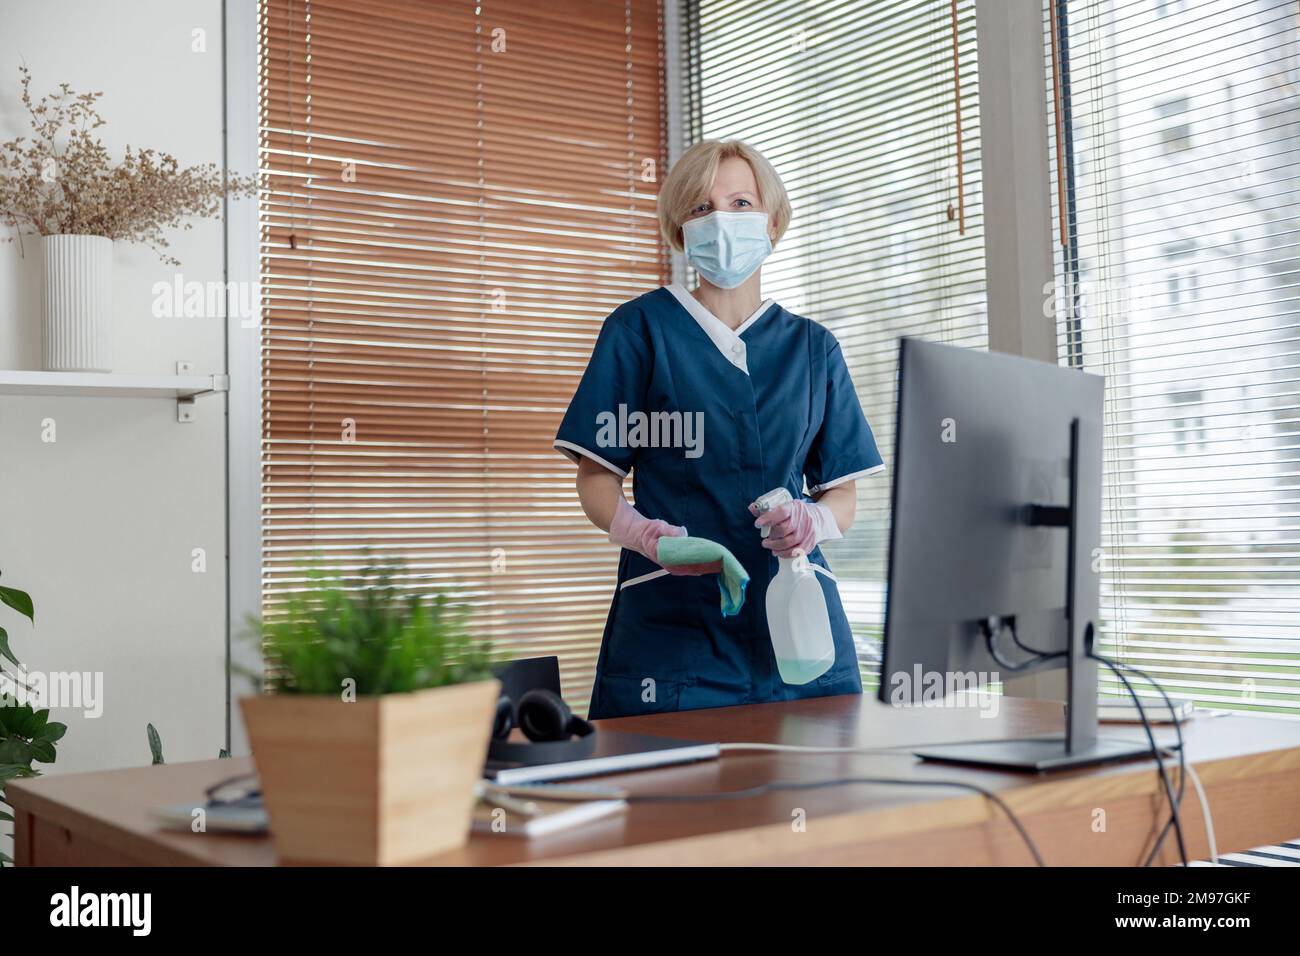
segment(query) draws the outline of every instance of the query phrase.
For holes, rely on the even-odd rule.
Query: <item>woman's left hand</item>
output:
[[[754,524],[756,528],[770,528],[769,534],[762,542],[763,547],[773,551],[780,557],[789,558],[808,554],[822,541],[842,537],[835,519],[828,507],[819,503],[800,500],[796,500],[781,505],[758,517]],[[750,513],[758,515],[751,504]]]

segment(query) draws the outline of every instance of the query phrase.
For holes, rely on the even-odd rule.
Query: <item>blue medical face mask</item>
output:
[[[763,212],[736,212],[716,211],[706,216],[688,220],[682,226],[686,258],[695,269],[712,284],[722,289],[731,289],[740,285],[754,273],[772,251],[768,230],[768,215]]]

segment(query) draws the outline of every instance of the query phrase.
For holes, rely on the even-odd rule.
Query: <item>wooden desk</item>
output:
[[[1005,816],[980,795],[938,788],[855,785],[715,803],[634,805],[624,815],[538,841],[476,836],[463,849],[427,861],[439,865],[556,864],[888,864],[1025,865],[1032,859]],[[1021,818],[1049,865],[1134,865],[1168,811],[1151,761],[1034,776],[922,764],[907,756],[738,753],[713,762],[612,777],[638,793],[737,790],[770,781],[869,775],[925,780],[960,779],[997,791]],[[276,865],[270,838],[160,831],[149,816],[150,807],[197,800],[206,786],[253,766],[244,758],[13,781],[7,788],[16,817],[16,862],[27,865]],[[1034,734],[1060,728],[1060,704],[1003,698],[995,718],[982,718],[975,709],[894,709],[862,696],[840,697],[603,721],[601,726],[693,739],[873,747]],[[1194,762],[1209,795],[1220,853],[1278,842],[1300,836],[1300,722],[1277,719],[1198,716],[1184,727],[1189,761]],[[1192,858],[1209,855],[1199,805],[1190,782],[1183,803],[1184,829]],[[1142,728],[1106,726],[1107,735],[1141,738]],[[1176,863],[1176,848],[1170,835],[1161,862]],[[1162,728],[1158,739],[1172,741],[1172,729]],[[805,824],[802,832],[794,825],[801,809]]]

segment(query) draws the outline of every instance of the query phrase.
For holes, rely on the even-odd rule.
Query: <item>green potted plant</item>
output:
[[[56,744],[68,729],[63,723],[49,721],[49,709],[35,709],[28,703],[19,703],[25,672],[10,647],[7,631],[0,625],[0,807],[8,807],[4,800],[4,788],[9,780],[40,775],[32,763],[54,763],[56,758]],[[22,590],[0,586],[0,603],[25,616],[34,624],[34,609],[31,597]],[[7,808],[0,811],[0,821],[13,823],[13,816]],[[12,856],[0,850],[0,865],[12,863]],[[18,666],[19,672],[13,672],[13,666]]]
[[[477,782],[481,775],[500,686],[491,676],[488,646],[470,636],[464,614],[446,601],[403,587],[397,568],[369,568],[346,580],[310,572],[310,584],[252,628],[264,648],[267,694],[243,698],[241,705],[278,854],[287,861],[380,865],[409,863],[462,845],[468,838]]]

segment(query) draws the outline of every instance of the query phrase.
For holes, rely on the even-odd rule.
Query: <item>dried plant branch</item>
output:
[[[94,131],[106,124],[95,107],[103,92],[77,93],[65,82],[57,92],[32,100],[30,71],[21,66],[21,97],[33,133],[0,143],[0,222],[24,234],[52,235],[65,234],[93,235],[148,245],[168,264],[179,265],[179,261],[162,251],[169,246],[165,229],[191,229],[191,218],[208,218],[220,213],[225,196],[257,196],[257,177],[226,174],[214,163],[182,168],[171,154],[127,146],[123,159],[116,164]]]

